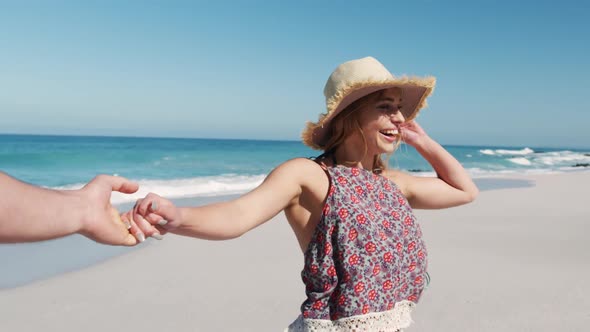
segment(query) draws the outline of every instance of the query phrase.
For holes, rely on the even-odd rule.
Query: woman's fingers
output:
[[[151,225],[163,227],[164,226],[167,224],[167,220],[166,220],[161,216],[158,214],[151,212],[144,216],[144,219],[148,221]]]
[[[141,207],[143,203],[146,199],[139,199],[136,203],[132,212],[132,219],[134,220],[138,227],[145,236],[146,237],[152,237],[159,240],[163,239],[161,232],[151,223],[145,218],[145,214],[141,212]],[[157,220],[156,223],[157,225]]]
[[[165,226],[169,222],[173,221],[177,219],[177,210],[175,206],[168,200],[157,195],[158,194],[149,193],[138,205],[137,209],[142,216],[146,216],[152,214],[160,216],[160,218],[154,217],[156,219],[149,221],[153,224],[157,224],[160,226]]]

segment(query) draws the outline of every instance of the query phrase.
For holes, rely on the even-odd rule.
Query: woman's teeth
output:
[[[387,130],[383,130],[379,132],[387,136],[392,136],[397,135],[399,134],[398,130],[393,129],[389,129]]]

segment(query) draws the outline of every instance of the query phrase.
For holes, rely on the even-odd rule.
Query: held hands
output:
[[[137,201],[133,209],[121,215],[121,220],[125,223],[130,223],[129,233],[134,235],[139,242],[143,242],[146,237],[152,237],[161,240],[163,235],[169,231],[180,226],[180,219],[181,221],[180,210],[170,200],[163,198],[158,195],[150,192],[146,197]]]

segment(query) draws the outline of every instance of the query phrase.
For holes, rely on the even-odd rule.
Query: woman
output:
[[[288,327],[289,331],[320,330],[347,331],[397,331],[410,325],[410,311],[419,299],[428,277],[426,270],[426,253],[419,228],[411,208],[444,208],[469,203],[477,196],[478,190],[458,161],[427,135],[413,119],[434,87],[435,78],[395,78],[374,58],[368,57],[343,63],[332,73],[325,87],[327,110],[316,123],[309,123],[303,134],[304,143],[325,152],[314,160],[299,158],[287,161],[274,169],[259,187],[232,201],[191,208],[177,208],[168,200],[152,193],[139,200],[133,210],[123,215],[123,220],[132,222],[132,234],[154,235],[151,225],[156,225],[161,233],[168,232],[205,239],[224,240],[238,237],[283,211],[297,238],[306,259],[302,275],[307,297],[301,307],[301,316]],[[401,140],[415,148],[432,165],[438,176],[434,178],[416,177],[387,167],[381,156],[392,154]]]

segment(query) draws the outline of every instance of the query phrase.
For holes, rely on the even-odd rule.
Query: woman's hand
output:
[[[152,237],[158,239],[162,239],[162,235],[173,229],[177,228],[180,224],[181,219],[180,215],[180,211],[171,201],[153,193],[149,193],[146,197],[137,201],[133,209],[121,215],[122,221],[131,223],[130,233],[134,235],[141,242],[145,241],[145,237]]]
[[[400,125],[399,128],[401,132],[402,141],[416,148],[420,143],[421,144],[424,139],[428,137],[426,133],[416,121],[412,119],[412,121],[405,122]]]

